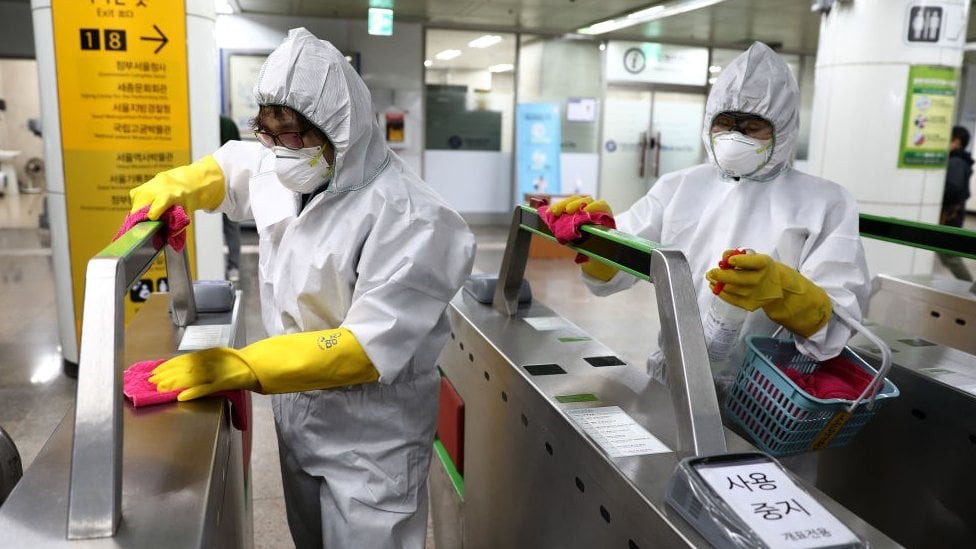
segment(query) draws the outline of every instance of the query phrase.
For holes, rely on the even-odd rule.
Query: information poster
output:
[[[158,172],[190,162],[190,139],[184,3],[147,0],[115,0],[108,2],[52,0],[57,87],[64,166],[65,194],[76,329],[79,336],[87,262],[108,244],[130,210],[129,190],[153,177]],[[130,290],[126,303],[127,319],[152,292],[168,289],[162,257]],[[187,241],[192,253],[192,237]]]
[[[241,135],[245,139],[253,139],[254,137],[250,121],[258,111],[259,107],[253,91],[261,69],[268,56],[269,52],[244,53],[236,52],[227,52],[225,59],[224,69],[227,79],[225,92],[226,98],[225,110],[236,124]]]
[[[561,188],[560,171],[561,138],[560,115],[559,105],[554,103],[522,103],[517,106],[517,157],[518,191],[516,202],[521,203],[525,194],[548,194],[559,193]]]
[[[943,168],[947,162],[955,104],[957,81],[957,72],[954,67],[919,65],[910,67],[900,145],[898,163],[898,168]]]

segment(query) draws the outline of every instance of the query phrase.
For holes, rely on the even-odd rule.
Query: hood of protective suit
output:
[[[772,179],[791,165],[794,157],[799,123],[799,93],[798,86],[789,68],[780,56],[763,43],[754,42],[752,46],[723,69],[712,88],[707,100],[704,119],[703,138],[710,160],[715,163],[710,131],[713,119],[722,112],[731,111],[748,113],[760,116],[772,123],[774,130],[772,155],[766,165],[758,171],[743,178],[763,181]]]
[[[300,113],[324,133],[335,148],[335,168],[328,192],[342,192],[359,189],[370,183],[389,162],[389,150],[373,114],[371,96],[365,84],[352,66],[338,50],[328,42],[319,39],[304,28],[290,30],[284,42],[271,53],[263,65],[254,88],[254,94],[258,104],[287,106]]]

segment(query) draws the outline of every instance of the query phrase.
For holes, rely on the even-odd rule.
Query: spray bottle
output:
[[[709,358],[713,363],[725,360],[728,356],[748,315],[748,311],[725,301],[718,296],[725,284],[720,282],[715,284],[712,290],[714,294],[710,307],[703,322],[703,327]],[[755,253],[750,249],[736,248],[729,256]],[[719,263],[719,267],[723,269],[734,268],[726,262],[728,258],[723,258]]]

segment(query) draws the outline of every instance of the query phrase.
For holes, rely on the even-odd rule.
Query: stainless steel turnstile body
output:
[[[460,531],[464,548],[526,547],[601,548],[707,547],[708,543],[672,510],[663,505],[667,483],[679,459],[675,452],[637,456],[610,458],[581,432],[564,412],[578,407],[619,406],[671,449],[677,449],[675,411],[668,391],[648,378],[637,365],[593,367],[582,358],[615,356],[613,352],[538,302],[522,308],[515,317],[506,317],[462,292],[451,304],[452,336],[438,363],[466,403],[464,493],[460,517],[434,516],[436,532]],[[817,500],[874,547],[895,546],[888,538],[822,494]],[[525,322],[525,318],[549,318],[565,327],[542,333]],[[557,364],[567,373],[534,376],[526,372],[525,366]],[[731,432],[725,431],[729,451],[756,451],[752,446]],[[560,403],[557,396],[594,395],[600,401]]]
[[[872,295],[869,306],[868,317],[896,330],[924,338],[972,354],[976,353],[976,286],[969,282],[930,275],[917,275],[901,276],[879,275],[873,281]]]
[[[15,547],[249,547],[253,544],[251,508],[244,465],[242,433],[232,426],[228,401],[218,398],[137,408],[122,402],[121,370],[133,362],[174,356],[188,326],[222,325],[228,339],[222,345],[239,346],[244,343],[241,295],[238,291],[232,311],[216,313],[195,313],[185,256],[175,256],[167,246],[167,268],[172,294],[153,294],[122,332],[118,291],[124,292],[161,251],[152,238],[158,228],[145,223],[108,249],[96,259],[108,263],[106,282],[113,289],[103,300],[90,263],[86,295],[86,323],[83,327],[78,398],[0,509],[0,545]],[[99,318],[90,318],[89,304]]]
[[[463,291],[450,303],[451,336],[438,364],[464,401],[464,453],[463,500],[445,487],[445,473],[435,460],[431,480],[437,546],[473,548],[521,547],[600,548],[707,547],[707,541],[664,502],[668,482],[680,458],[697,454],[756,451],[750,444],[721,426],[707,362],[696,303],[688,294],[690,279],[682,280],[683,257],[666,253],[645,266],[654,276],[662,319],[665,353],[681,369],[673,372],[670,390],[650,380],[642,367],[623,363],[615,353],[539,302],[517,305],[515,299],[524,266],[524,254],[513,250],[529,244],[512,230],[493,305],[482,304]],[[611,457],[583,432],[566,413],[575,408],[618,406],[671,450],[635,456]],[[804,486],[825,507],[874,548],[898,545],[812,486]]]

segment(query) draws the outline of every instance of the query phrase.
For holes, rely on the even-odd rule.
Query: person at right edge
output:
[[[940,224],[955,227],[963,227],[966,214],[966,202],[970,195],[970,179],[973,173],[974,160],[966,148],[970,140],[970,133],[963,127],[955,125],[952,129],[940,220]],[[973,281],[972,275],[964,263],[961,257],[947,254],[937,254],[941,262],[958,279],[966,281]]]
[[[296,547],[423,549],[426,541],[428,502],[425,483],[433,449],[440,381],[436,360],[451,331],[446,308],[472,269],[475,241],[466,223],[389,148],[374,115],[370,93],[360,76],[336,48],[302,28],[292,30],[261,67],[254,89],[258,111],[253,122],[257,141],[231,141],[193,164],[164,172],[129,192],[135,209],[150,205],[150,220],[174,205],[222,212],[235,221],[254,219],[259,238],[258,271],[262,318],[268,337],[239,349],[215,348],[179,355],[158,365],[149,379],[161,392],[181,389],[179,401],[191,400],[220,390],[243,389],[272,395],[287,518]]]
[[[709,93],[704,116],[703,139],[710,162],[661,176],[646,195],[615,218],[617,229],[681,250],[687,258],[696,288],[699,311],[704,321],[716,283],[724,283],[718,297],[749,312],[727,359],[711,367],[722,400],[745,357],[745,336],[772,335],[780,325],[792,332],[798,351],[819,361],[839,355],[853,332],[831,313],[838,307],[859,322],[869,294],[869,276],[859,232],[859,214],[855,200],[841,185],[792,169],[798,130],[799,89],[786,63],[766,45],[756,42],[723,70]],[[582,264],[584,282],[596,295],[606,295],[632,286],[638,279],[593,260]],[[607,203],[575,195],[551,206],[553,216],[580,210],[611,212]],[[667,385],[663,352],[657,348],[648,359],[648,372],[653,378]],[[755,254],[729,255],[734,248],[751,248]],[[715,268],[722,258],[727,258],[731,269]]]

